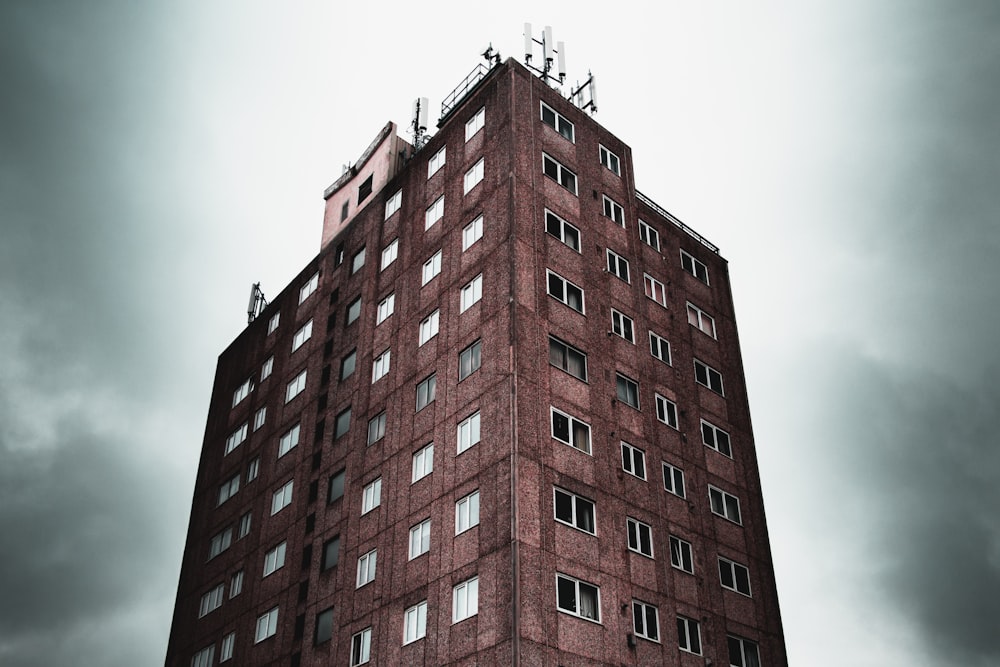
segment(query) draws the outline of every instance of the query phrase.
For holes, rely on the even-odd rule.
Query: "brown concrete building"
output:
[[[328,189],[322,250],[219,357],[166,662],[169,667],[292,665],[700,665],[787,665],[727,267],[716,248],[635,189],[631,149],[517,62],[498,64],[455,100],[433,137],[415,153],[388,124],[351,171]]]

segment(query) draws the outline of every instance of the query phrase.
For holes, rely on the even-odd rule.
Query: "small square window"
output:
[[[723,517],[737,524],[742,524],[741,517],[740,507],[738,498],[713,486],[709,486],[709,491],[711,511],[715,514]]]
[[[591,433],[589,425],[551,406],[550,411],[551,417],[552,437],[586,453],[591,455]]]
[[[404,645],[416,641],[425,637],[426,633],[427,609],[427,601],[425,600],[416,605],[407,609],[404,614]]]
[[[657,419],[671,427],[676,429],[678,428],[677,407],[674,402],[658,394],[655,394],[655,399]]]
[[[436,375],[431,375],[417,385],[416,392],[416,411],[419,411],[435,400],[436,388]]]
[[[460,313],[463,313],[482,298],[483,277],[481,273],[460,289]]]
[[[453,623],[457,623],[478,614],[478,576],[461,583],[454,587],[453,592]]]
[[[587,381],[587,354],[554,337],[549,336],[549,364],[559,368],[585,382]]]
[[[554,487],[554,510],[555,520],[592,535],[596,535],[595,506],[593,501],[565,490]]]
[[[580,252],[581,243],[580,238],[580,230],[546,208],[545,213],[545,226],[546,232],[577,252]]]
[[[644,221],[640,220],[638,222],[640,240],[648,245],[658,251],[660,250],[660,242],[657,230]]]
[[[458,423],[457,432],[457,453],[460,454],[480,442],[480,412],[478,411]]]
[[[483,215],[480,215],[463,228],[463,239],[462,248],[463,252],[469,249],[475,243],[483,237],[483,225],[484,219]]]
[[[600,605],[599,588],[589,583],[558,573],[556,577],[557,601],[557,607],[559,611],[600,623]]]
[[[478,490],[456,501],[456,510],[455,533],[457,535],[462,533],[479,524],[480,506],[480,495]]]
[[[671,559],[671,566],[691,574],[694,574],[692,547],[690,543],[675,536],[671,535],[669,539]]]
[[[350,667],[355,667],[362,664],[368,663],[370,659],[371,633],[371,628],[369,627],[352,636]]]
[[[546,154],[543,154],[543,173],[573,194],[577,195],[577,179],[576,174]]]
[[[611,171],[616,175],[620,175],[620,162],[618,156],[613,153],[602,145],[599,145],[599,155],[601,164]]]
[[[473,344],[461,351],[459,358],[459,381],[463,380],[481,367],[481,341],[476,340]]]
[[[655,642],[659,643],[658,616],[658,611],[655,606],[635,600],[632,601],[633,618],[633,625],[636,636]]]
[[[724,396],[722,375],[717,371],[698,359],[694,359],[695,373],[696,382],[723,396]]]
[[[689,324],[694,327],[713,338],[716,338],[716,331],[714,319],[701,309],[689,302],[687,304],[687,315]]]
[[[679,251],[681,255],[682,267],[686,272],[692,275],[705,284],[709,284],[709,278],[707,268],[705,264],[696,259],[691,255],[683,250]]]
[[[603,197],[603,215],[607,217],[620,226],[625,227],[625,219],[623,207],[619,204],[605,195]]]
[[[728,457],[732,458],[731,443],[729,433],[709,422],[701,419],[701,431],[704,444],[709,447]]]
[[[433,278],[440,274],[441,270],[442,251],[439,250],[429,259],[423,264],[422,273],[422,281],[421,286],[423,286],[430,282]]]
[[[616,372],[616,387],[618,400],[626,404],[635,409],[639,410],[639,396],[638,385],[634,380]]]
[[[430,474],[433,470],[433,458],[434,446],[432,442],[425,446],[413,454],[411,483],[415,482]]]
[[[468,194],[471,190],[483,180],[484,176],[484,158],[480,158],[465,174],[464,179],[464,194]]]
[[[446,147],[443,147],[434,154],[428,161],[428,179],[436,173],[446,162]]]
[[[663,461],[662,465],[664,489],[669,492],[682,498],[686,498],[685,490],[684,475],[683,470]]]
[[[645,455],[644,451],[624,441],[621,441],[622,461],[623,470],[636,477],[643,480],[646,480]]]
[[[409,544],[408,559],[411,560],[429,551],[430,543],[431,520],[427,519],[412,527],[409,532]]]
[[[554,298],[580,313],[584,313],[584,293],[581,288],[555,273],[547,269],[547,293]]]
[[[466,123],[465,128],[465,140],[467,141],[476,134],[479,130],[483,128],[485,120],[485,107],[481,107]]]
[[[565,138],[572,142],[575,142],[575,131],[574,124],[543,102],[541,102],[541,119],[544,124],[548,125],[554,129]]]
[[[742,594],[749,597],[751,596],[751,592],[749,572],[748,567],[719,556],[719,565],[720,579],[722,587]]]
[[[358,560],[356,583],[356,588],[360,588],[374,580],[376,574],[377,556],[377,549],[362,555]]]

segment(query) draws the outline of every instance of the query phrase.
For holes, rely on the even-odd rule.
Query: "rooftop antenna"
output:
[[[425,135],[428,126],[429,108],[429,102],[427,97],[419,97],[414,101],[413,108],[413,118],[411,126],[411,132],[414,137],[414,151],[419,151],[430,139]]]
[[[578,84],[576,89],[571,92],[569,98],[576,106],[582,110],[589,110],[592,116],[597,111],[596,82],[596,77],[588,69],[588,79],[581,85]]]
[[[524,23],[524,39],[525,61],[526,67],[539,74],[541,79],[556,88],[563,83],[566,75],[565,56],[565,50],[563,42],[554,43],[551,26],[545,26],[543,30],[541,40],[535,39],[532,32],[532,27],[530,23]],[[542,47],[542,60],[541,67],[532,66],[535,43]],[[553,67],[554,55],[558,57],[555,74],[553,72]]]
[[[260,287],[260,282],[252,284],[247,312],[248,320],[248,324],[252,323],[261,312],[266,308],[268,304]]]
[[[487,49],[481,54],[491,68],[500,63],[501,57],[499,51],[494,51],[491,41]]]

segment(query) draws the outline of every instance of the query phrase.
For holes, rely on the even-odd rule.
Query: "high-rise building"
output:
[[[167,655],[167,667],[360,665],[688,665],[779,666],[787,663],[726,261],[710,243],[636,189],[630,148],[522,65],[510,60],[483,70],[447,100],[436,134],[415,150],[388,123],[355,165],[327,190],[321,250],[219,357]]]

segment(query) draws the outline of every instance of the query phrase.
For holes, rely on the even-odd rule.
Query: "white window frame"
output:
[[[269,335],[275,331],[278,327],[280,322],[280,311],[278,311],[269,319],[267,327],[267,334]]]
[[[576,173],[566,167],[557,160],[543,152],[543,174],[574,195],[578,195],[578,181]],[[549,172],[548,164],[550,164],[554,167],[554,175]]]
[[[297,423],[279,438],[277,458],[279,459],[289,452],[299,444],[301,425]]]
[[[590,499],[559,487],[553,486],[553,518],[557,522],[589,535],[596,536],[596,503]],[[558,509],[560,496],[569,500],[571,512],[569,517],[560,517]],[[587,528],[586,516],[589,510],[591,529]]]
[[[271,516],[273,516],[289,505],[292,501],[294,488],[294,478],[293,478],[274,491],[272,495]]]
[[[716,327],[714,318],[700,308],[689,301],[686,305],[687,307],[687,318],[690,325],[714,339],[717,339]]]
[[[249,534],[252,522],[252,512],[248,511],[240,517],[237,532],[237,539],[241,539]]]
[[[550,405],[550,420],[551,434],[552,438],[589,455],[592,455],[592,430],[589,424],[567,413]],[[564,439],[556,434],[556,429],[555,424],[556,414],[567,420],[568,439]],[[578,443],[577,427],[585,429],[586,437],[586,443]]]
[[[672,358],[670,344],[668,340],[650,330],[649,332],[650,348],[651,357],[652,356],[667,364],[668,366],[672,366]]]
[[[644,273],[644,292],[647,297],[663,307],[667,309],[667,304],[666,285],[662,282],[656,279],[647,273]]]
[[[236,407],[239,403],[247,397],[253,389],[253,381],[251,377],[243,383],[234,391],[232,407]]]
[[[444,195],[440,195],[426,210],[425,215],[425,231],[429,230],[436,223],[443,218],[445,201]]]
[[[368,627],[353,635],[351,641],[351,650],[350,663],[351,667],[356,667],[359,665],[368,663],[370,659],[371,637],[372,628]]]
[[[702,419],[701,422],[701,431],[703,443],[706,446],[729,458],[733,458],[732,453],[731,435],[728,432],[712,423]]]
[[[481,300],[483,287],[483,275],[479,274],[464,286],[460,289],[460,314],[463,313],[476,303]]]
[[[265,424],[266,418],[266,405],[258,410],[254,413],[253,427],[253,431],[257,431]]]
[[[418,412],[425,408],[436,400],[436,372],[425,378],[416,385],[416,411]],[[422,389],[426,394],[425,400],[422,405],[420,400]]]
[[[432,442],[413,453],[411,484],[417,482],[433,472],[434,443]]]
[[[695,357],[694,361],[695,373],[695,381],[699,384],[722,396],[725,396],[722,374],[718,371]],[[700,374],[704,378],[699,378]]]
[[[562,340],[550,335],[549,340],[549,364],[584,382],[588,382],[588,361],[587,354]],[[559,363],[553,363],[554,348],[559,357]],[[582,373],[576,373],[573,369],[582,366]]]
[[[639,389],[638,382],[627,376],[616,371],[616,396],[617,400],[637,410],[640,410]]]
[[[300,289],[299,296],[299,304],[301,304],[318,289],[318,282],[319,276],[317,271],[309,279]]]
[[[683,469],[664,461],[662,463],[662,474],[664,490],[681,498],[686,498],[686,484]]]
[[[399,239],[396,237],[382,250],[381,257],[380,270],[383,271],[394,262],[396,261],[398,254]]]
[[[669,535],[669,541],[671,566],[674,568],[690,574],[694,574],[694,567],[693,548],[691,543],[681,538],[674,535]]]
[[[372,379],[373,384],[387,375],[390,369],[391,361],[391,349],[387,349],[373,360]]]
[[[477,340],[462,350],[459,355],[459,382],[465,379],[481,368],[482,360],[482,344],[481,340]]]
[[[202,649],[192,656],[191,667],[212,667],[214,659],[215,649],[214,642],[213,644]]]
[[[304,345],[312,336],[313,320],[309,319],[294,335],[291,347],[291,351],[294,352]]]
[[[485,159],[483,156],[465,173],[463,181],[464,185],[464,194],[467,194],[484,179]]]
[[[732,494],[730,494],[715,486],[709,484],[708,488],[710,503],[710,508],[713,514],[719,516],[739,525],[742,525],[742,521],[739,498]]]
[[[720,585],[725,589],[738,593],[747,597],[752,597],[752,591],[750,579],[750,575],[748,567],[742,564],[719,555],[718,559],[719,565]]]
[[[627,545],[629,550],[651,559],[654,559],[654,552],[652,532],[652,527],[649,525],[632,517],[627,517]]]
[[[287,548],[287,541],[283,541],[270,550],[265,555],[263,569],[263,576],[265,578],[280,569],[284,567]]]
[[[759,648],[757,642],[741,637],[727,634],[727,646],[730,659],[730,667],[748,667],[761,665],[759,653]],[[733,657],[734,652],[738,654],[738,662],[733,662]]]
[[[478,241],[482,238],[484,226],[484,216],[481,214],[463,228],[463,235],[462,248],[463,252],[467,250]]]
[[[601,623],[600,587],[577,578],[557,572],[556,575],[557,611],[599,624]],[[560,579],[572,583],[574,587],[573,602],[575,602],[574,608],[565,607],[560,604],[559,595],[559,585]],[[594,597],[594,617],[584,615],[580,601],[582,600],[581,589],[582,586],[592,589]],[[586,593],[590,594],[589,589]]]
[[[706,284],[710,284],[707,265],[702,262],[686,251],[682,249],[680,251],[682,268],[697,279]]]
[[[275,635],[277,631],[278,621],[279,607],[274,607],[259,617],[256,622],[255,639],[255,644],[259,643]]]
[[[356,589],[360,588],[374,581],[376,575],[377,565],[377,549],[373,549],[358,558],[356,578]]]
[[[645,451],[625,441],[620,441],[622,457],[622,466],[623,470],[633,476],[645,481],[647,479],[646,474],[646,470]]]
[[[366,514],[371,511],[380,506],[381,502],[381,494],[382,480],[380,476],[368,483],[363,489],[361,511],[362,515]]]
[[[211,560],[231,547],[232,541],[233,528],[230,526],[216,534],[211,538],[210,543],[209,555],[208,560]]]
[[[402,190],[398,190],[390,197],[386,200],[385,209],[384,220],[388,220],[393,214],[401,208],[401,202]]]
[[[258,478],[259,472],[260,456],[252,458],[248,465],[246,477],[247,484],[254,480]]]
[[[621,176],[620,165],[620,160],[618,156],[603,145],[599,144],[599,157],[600,163],[617,176]]]
[[[423,600],[417,604],[407,609],[404,614],[404,628],[403,645],[409,644],[424,638],[426,634],[427,608],[427,600]]]
[[[616,335],[634,345],[635,343],[635,326],[632,318],[613,308],[611,309],[612,323],[612,332]]]
[[[484,127],[485,121],[485,106],[479,109],[465,124],[465,141],[468,142],[478,131]]]
[[[225,598],[225,583],[220,583],[204,594],[200,600],[198,618],[202,618],[211,612],[221,607]]]
[[[477,411],[464,419],[457,425],[457,454],[460,454],[479,443],[481,438],[481,420],[480,411]]]
[[[244,423],[226,438],[225,453],[227,455],[233,451],[246,440],[248,431],[248,423]]]
[[[424,263],[422,269],[422,279],[421,286],[425,286],[432,280],[441,273],[442,257],[442,250],[439,250],[426,261]]]
[[[387,421],[387,416],[385,410],[378,414],[369,420],[368,426],[367,445],[369,446],[381,440],[385,437]]]
[[[472,617],[478,615],[478,575],[456,585],[453,589],[452,620],[452,625]]]
[[[304,369],[289,382],[286,386],[285,403],[287,404],[301,393],[303,392],[306,386],[307,373],[307,369]]]
[[[430,551],[431,518],[428,518],[415,525],[410,528],[409,535],[408,560],[412,560]]]
[[[366,259],[366,247],[362,246],[357,252],[355,252],[351,259],[351,267],[350,274],[354,275],[364,267]]]
[[[623,207],[614,200],[606,195],[602,195],[602,215],[610,219],[622,228],[626,228],[625,216]]]
[[[455,532],[456,536],[465,532],[478,525],[480,520],[480,492],[478,489],[459,499],[455,505]]]
[[[428,161],[428,179],[429,179],[446,164],[446,146],[442,146]]]
[[[660,251],[660,242],[658,230],[639,218],[638,222],[639,236],[642,241],[657,251]]]
[[[418,338],[418,346],[421,346],[439,334],[439,330],[440,310],[436,309],[419,323]]]
[[[260,379],[262,383],[266,378],[270,376],[273,370],[273,363],[274,359],[272,355],[262,364]]]
[[[683,651],[697,655],[702,655],[702,649],[700,633],[700,623],[693,619],[678,614],[677,619],[679,648]]]
[[[630,268],[628,260],[615,252],[609,248],[606,249],[607,259],[607,271],[611,274],[629,284],[630,284]]]
[[[394,308],[395,294],[392,292],[380,301],[377,307],[376,326],[384,321],[394,313]]]
[[[234,651],[235,639],[235,631],[233,631],[224,636],[220,644],[220,649],[219,662],[221,663],[232,659]]]
[[[633,599],[632,604],[633,625],[635,635],[652,642],[660,643],[658,621],[658,610],[656,606]],[[648,618],[652,611],[652,619]]]
[[[678,420],[678,409],[675,402],[657,393],[654,395],[657,419],[663,423],[675,429],[679,429]]]
[[[565,117],[543,101],[540,101],[540,117],[542,122],[555,130],[557,134],[568,140],[572,143],[575,143],[575,125]]]
[[[546,289],[548,295],[575,311],[585,315],[585,294],[583,289],[551,270],[546,269]],[[571,304],[572,299],[568,296],[570,292],[569,287],[579,293],[579,309]],[[562,293],[562,297],[553,293],[553,278]]]
[[[544,220],[546,232],[577,253],[581,253],[581,230],[547,208],[544,211]],[[573,230],[567,235],[567,229]],[[573,242],[567,241],[569,237]]]

